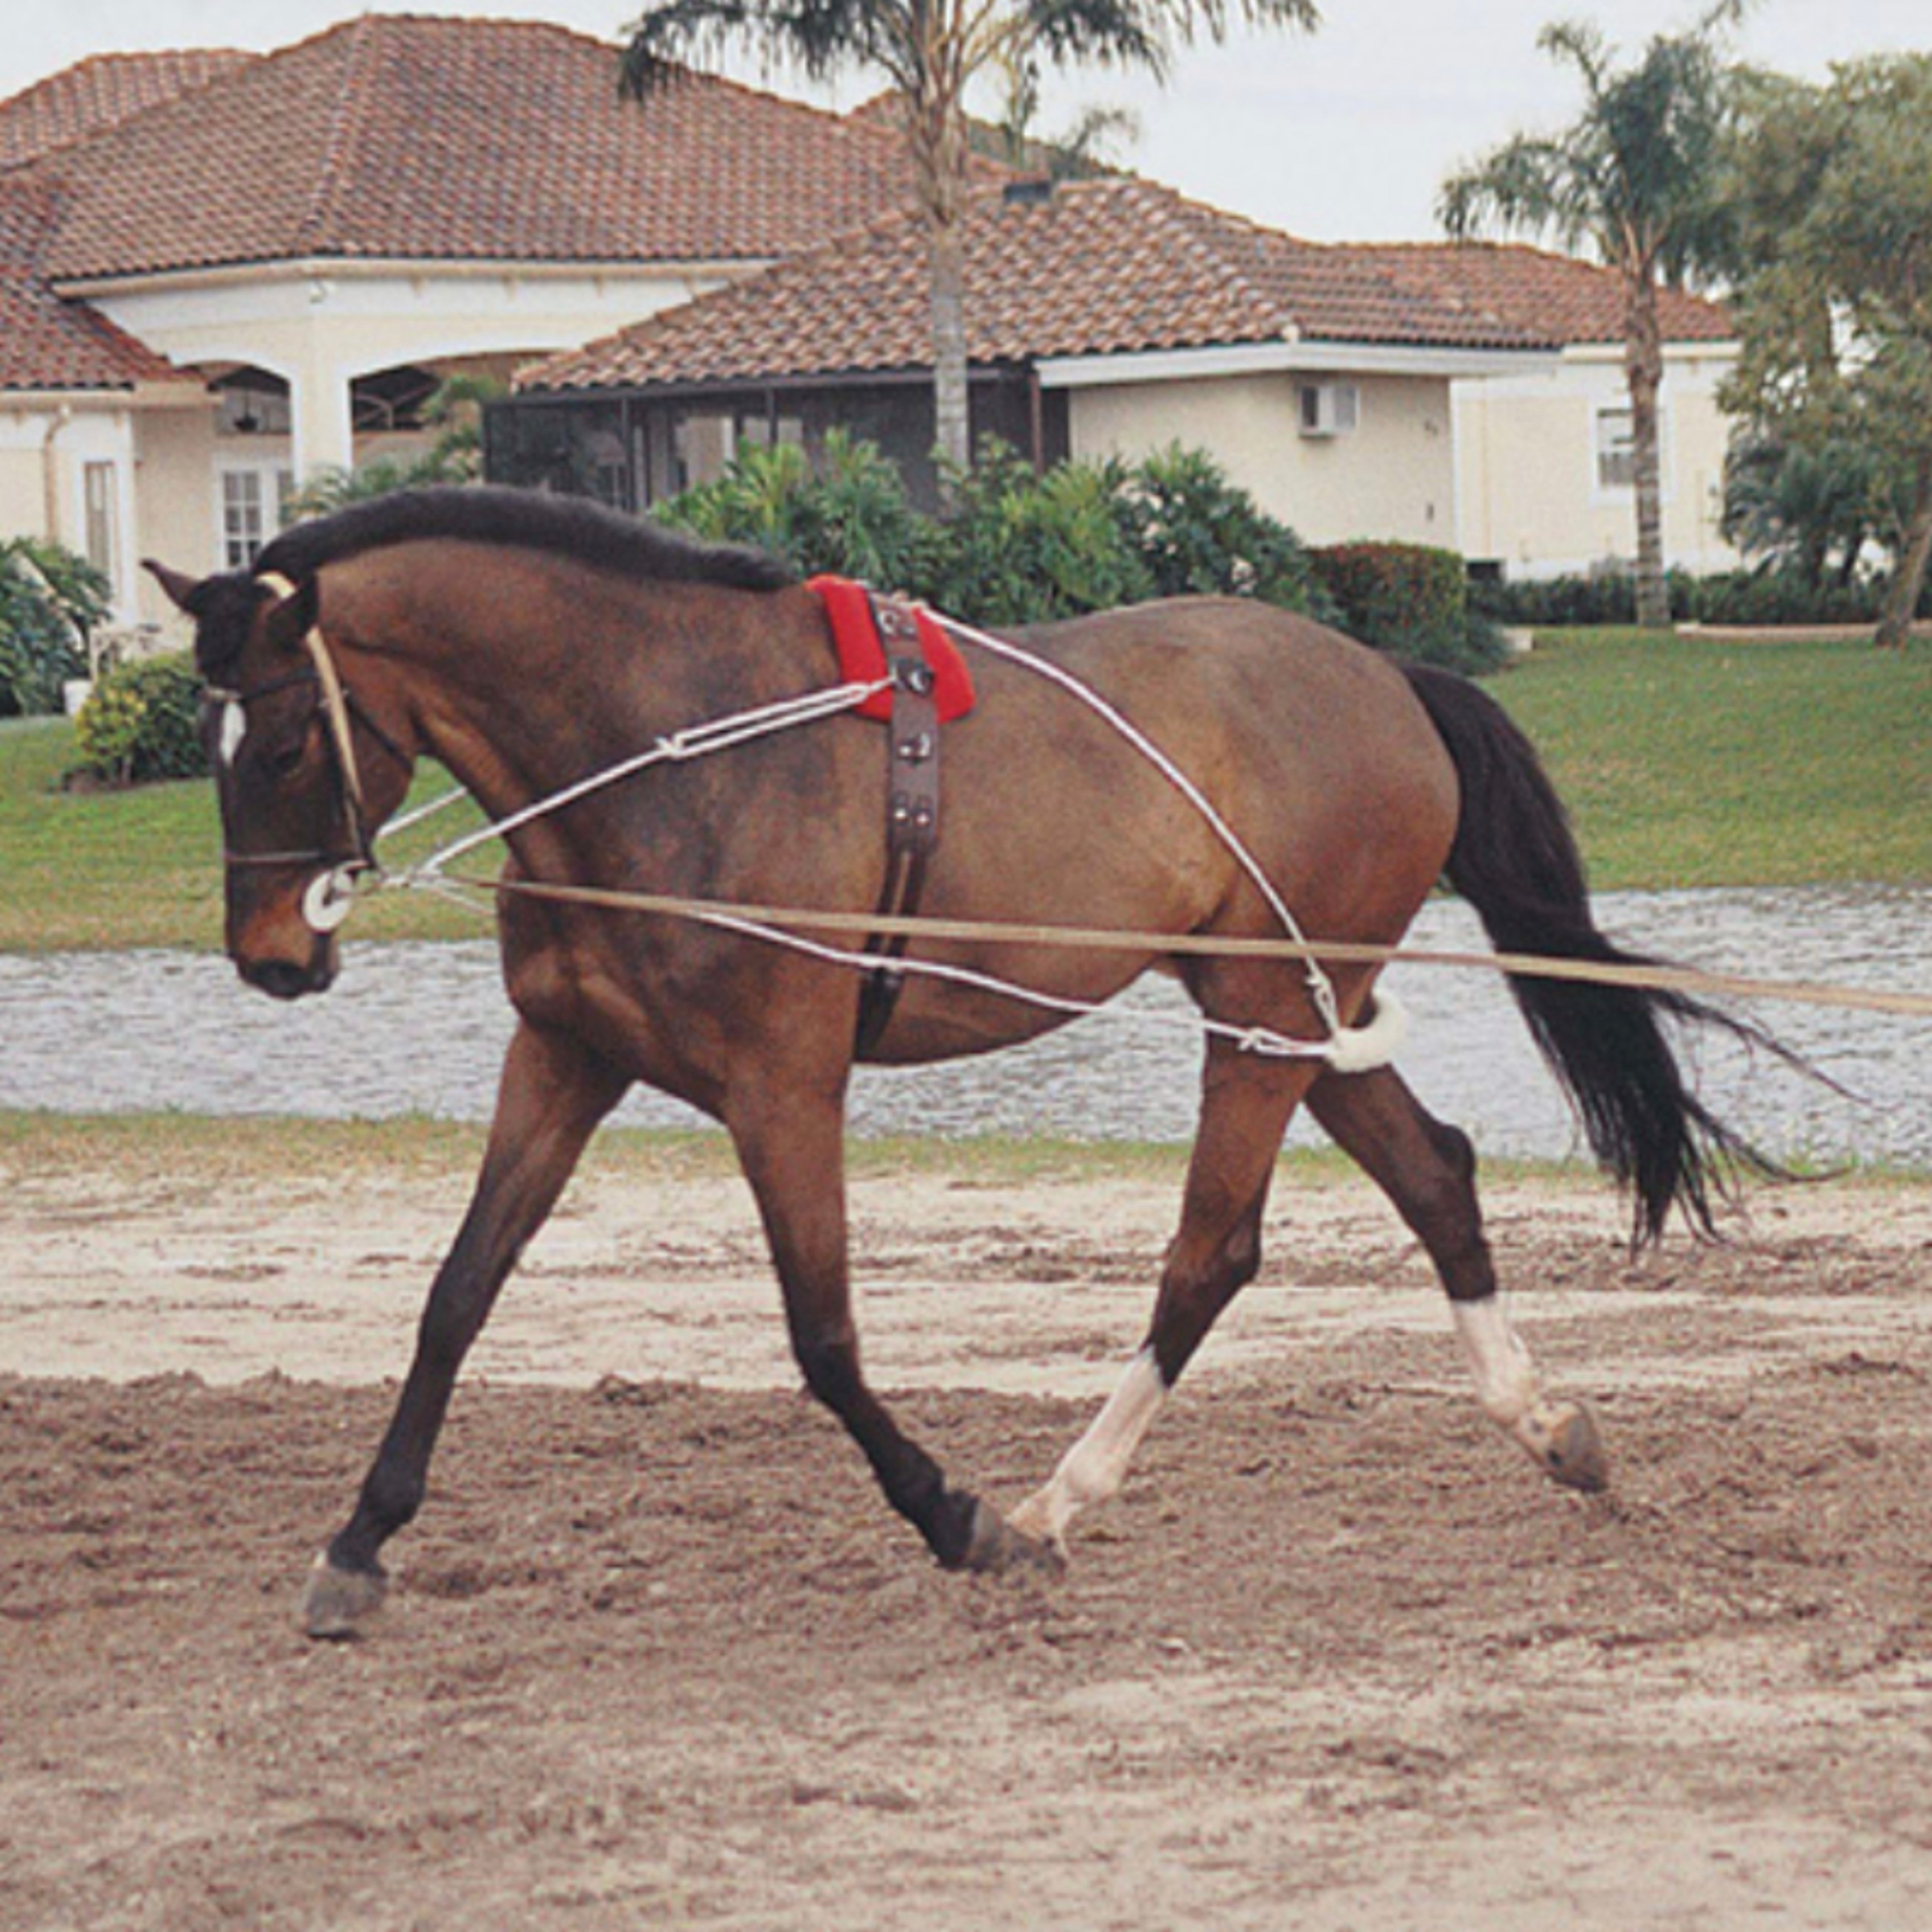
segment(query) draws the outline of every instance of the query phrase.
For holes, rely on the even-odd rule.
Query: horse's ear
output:
[[[144,559],[142,566],[153,575],[175,607],[184,613],[190,612],[190,602],[200,582],[153,559]]]
[[[319,589],[316,578],[311,576],[291,586],[285,579],[266,576],[257,581],[278,599],[267,610],[262,620],[262,633],[266,641],[278,650],[294,652],[301,650],[308,634],[316,626],[319,610]]]

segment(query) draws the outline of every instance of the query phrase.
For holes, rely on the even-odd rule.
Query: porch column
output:
[[[312,350],[290,375],[292,460],[298,488],[308,482],[319,470],[352,468],[354,459],[350,380],[341,370],[315,352]]]

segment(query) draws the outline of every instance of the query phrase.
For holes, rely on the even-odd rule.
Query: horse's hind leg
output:
[[[1606,1480],[1606,1460],[1588,1411],[1545,1397],[1528,1351],[1515,1333],[1496,1280],[1474,1186],[1474,1154],[1466,1136],[1430,1115],[1392,1068],[1364,1074],[1324,1076],[1309,1092],[1310,1110],[1332,1138],[1379,1184],[1429,1252],[1446,1289],[1484,1412],[1556,1480],[1582,1490],[1600,1490]]]
[[[1309,1062],[1259,1058],[1217,1040],[1210,1046],[1201,1125],[1190,1166],[1180,1227],[1166,1256],[1154,1316],[1142,1347],[1098,1417],[1060,1462],[1048,1484],[1012,1514],[1015,1529],[1061,1550],[1067,1527],[1076,1514],[1106,1500],[1118,1490],[1135,1452],[1178,1378],[1220,1314],[1259,1269],[1262,1219],[1275,1161],[1290,1117],[1316,1071]]]
[[[754,1106],[728,1108],[728,1122],[759,1207],[781,1285],[794,1353],[812,1394],[836,1414],[867,1458],[889,1502],[919,1529],[937,1559],[948,1568],[1000,1569],[1052,1561],[1046,1551],[1014,1533],[991,1507],[948,1483],[933,1458],[904,1433],[865,1382],[850,1304],[843,1159],[842,1096],[766,1090]]]
[[[459,1368],[523,1246],[548,1217],[593,1130],[628,1084],[573,1040],[520,1024],[507,1055],[488,1149],[467,1215],[434,1281],[422,1316],[414,1357],[392,1420],[365,1480],[351,1519],[316,1563],[303,1598],[304,1623],[313,1636],[347,1636],[380,1606],[386,1585],[379,1553],[387,1539],[414,1516],[424,1495],[428,1466]]]

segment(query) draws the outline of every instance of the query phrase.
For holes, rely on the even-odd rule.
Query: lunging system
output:
[[[226,944],[245,980],[280,998],[322,992],[337,973],[341,914],[426,756],[448,769],[488,822],[400,879],[425,890],[491,893],[516,1026],[472,1203],[430,1288],[407,1378],[354,1507],[310,1574],[304,1617],[318,1636],[354,1632],[382,1599],[384,1545],[417,1514],[454,1378],[523,1246],[548,1217],[595,1128],[636,1082],[679,1096],[724,1125],[758,1202],[800,1368],[941,1564],[990,1570],[1059,1563],[1076,1517],[1116,1490],[1136,1446],[1216,1317],[1258,1267],[1268,1190],[1288,1119],[1302,1103],[1383,1189],[1438,1268],[1485,1412],[1560,1483],[1600,1486],[1604,1458],[1586,1410],[1547,1394],[1510,1323],[1483,1232],[1467,1137],[1426,1112],[1388,1060],[1400,1016],[1376,977],[1441,877],[1469,899],[1500,950],[1593,976],[1508,968],[1519,1004],[1606,1167],[1630,1190],[1637,1239],[1656,1238],[1675,1209],[1706,1228],[1731,1166],[1756,1157],[1689,1090],[1666,1033],[1676,1024],[1738,1027],[1598,929],[1562,808],[1529,745],[1486,694],[1448,674],[1399,666],[1300,616],[1234,599],[1181,598],[1000,636],[958,629],[972,657],[972,713],[943,724],[925,707],[938,672],[894,637],[876,674],[840,670],[821,596],[758,553],[694,544],[586,503],[501,490],[404,492],[285,531],[249,571],[196,580],[152,566],[195,626],[226,845]],[[1206,1028],[1200,1125],[1150,1322],[1114,1395],[1041,1490],[1008,1515],[952,1481],[869,1388],[850,1295],[843,1159],[844,1094],[855,1060],[908,1064],[998,1049],[1094,1010],[1156,968],[1183,982]],[[508,856],[488,883],[453,868],[493,838]],[[887,731],[854,714],[891,698]]]
[[[1018,666],[1064,691],[1102,718],[1136,755],[1147,760],[1198,811],[1265,898],[1288,944],[1282,956],[1299,961],[1325,1038],[1288,1038],[1264,1025],[1232,1025],[1206,1017],[1180,1023],[1192,1031],[1225,1037],[1246,1052],[1321,1060],[1340,1071],[1364,1071],[1391,1061],[1408,1025],[1406,1011],[1391,993],[1379,992],[1368,1024],[1345,1025],[1321,958],[1273,883],[1198,787],[1159,746],[1089,686],[1034,653],[983,632],[842,580],[816,578],[807,586],[826,601],[846,680],[796,700],[687,727],[644,751],[451,842],[404,871],[388,874],[370,859],[355,868],[394,887],[442,892],[452,885],[566,900],[578,896],[571,886],[452,878],[453,862],[537,818],[666,760],[680,761],[733,748],[756,737],[852,712],[887,724],[886,878],[861,953],[814,942],[794,928],[814,918],[794,908],[755,910],[689,901],[672,904],[648,895],[585,895],[584,902],[696,919],[865,974],[855,1047],[862,1060],[879,1041],[906,975],[921,975],[1018,1000],[1070,1018],[1107,1012],[1106,1002],[1059,1000],[1009,980],[906,956],[907,942],[934,928],[916,910],[926,869],[940,842],[940,728],[970,712],[971,684],[956,653],[935,668],[930,656],[936,642],[957,638]],[[332,931],[351,900],[354,874],[339,872],[322,895]],[[460,788],[398,819],[386,832],[409,830],[468,794]],[[880,671],[874,671],[850,642],[858,624],[874,627]],[[346,744],[347,710],[338,696],[331,705],[332,730]],[[1088,935],[1089,946],[1146,942],[1148,935]],[[1050,928],[985,936],[1054,943]],[[328,662],[326,640],[312,631],[304,644],[320,663]]]

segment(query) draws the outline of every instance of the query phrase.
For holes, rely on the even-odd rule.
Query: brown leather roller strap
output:
[[[872,607],[892,682],[892,713],[887,728],[886,868],[878,911],[895,919],[916,914],[929,859],[939,843],[940,732],[932,672],[923,655],[914,612],[904,604],[874,595]],[[903,933],[872,937],[864,950],[882,962],[867,975],[861,989],[854,1047],[855,1057],[862,1057],[876,1046],[889,1023],[905,977],[891,962],[902,956],[908,941]]]

